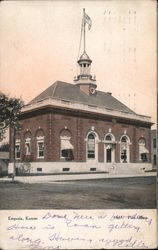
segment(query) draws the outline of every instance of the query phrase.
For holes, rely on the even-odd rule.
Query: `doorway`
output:
[[[112,151],[111,153],[111,148],[107,149],[106,150],[106,158],[108,163],[111,163],[112,159],[112,154],[111,156]]]

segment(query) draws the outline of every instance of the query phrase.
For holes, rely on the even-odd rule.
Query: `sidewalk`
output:
[[[77,174],[79,173],[73,174],[63,174],[65,175],[59,174],[52,175],[26,176],[15,176],[14,181],[16,181],[24,183],[46,183],[62,181],[81,180],[101,179],[116,178],[125,178],[138,177],[142,177],[155,176],[156,178],[157,173],[155,172],[146,172],[137,174],[139,173],[133,174],[135,173],[129,174],[125,174],[107,173],[93,173]],[[0,182],[8,182],[12,181],[12,178],[4,177],[5,178],[0,178]]]

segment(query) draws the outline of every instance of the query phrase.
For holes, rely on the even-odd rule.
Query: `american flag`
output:
[[[90,30],[92,25],[92,21],[90,17],[85,13],[84,14],[84,24],[86,24],[87,22],[88,26],[88,30]]]

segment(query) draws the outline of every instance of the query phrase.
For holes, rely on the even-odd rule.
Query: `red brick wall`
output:
[[[81,91],[85,92],[88,96],[89,94],[89,84],[87,85],[81,85],[79,86]]]
[[[126,129],[126,133],[129,137],[132,144],[130,146],[130,162],[139,162],[139,157],[138,142],[141,136],[145,137],[146,143],[146,147],[150,152],[150,128],[140,127],[133,125],[120,123],[113,120],[104,120],[100,118],[84,117],[78,113],[75,114],[77,115],[64,113],[62,114],[52,112],[54,111],[43,114],[37,114],[29,118],[21,119],[22,130],[19,132],[21,137],[21,155],[24,155],[25,149],[25,143],[24,138],[27,131],[31,132],[32,138],[32,161],[60,161],[60,134],[63,129],[68,129],[71,135],[71,142],[74,147],[73,154],[74,152],[74,160],[79,162],[86,161],[86,144],[85,139],[88,133],[91,129],[91,127],[94,127],[94,131],[98,134],[100,140],[104,140],[105,136],[111,128],[111,132],[115,137],[116,141],[119,142],[121,137]],[[37,159],[37,149],[36,134],[39,129],[43,130],[45,141],[45,155],[44,159]],[[100,142],[98,145],[98,162],[104,162],[104,143]],[[120,163],[120,144],[116,142],[115,157],[115,161]],[[14,132],[10,131],[10,157],[13,162],[13,133]]]

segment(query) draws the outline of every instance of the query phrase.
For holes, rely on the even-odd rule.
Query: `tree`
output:
[[[21,109],[22,108],[24,104],[22,100],[15,98],[10,98],[6,95],[2,93],[0,93],[0,140],[3,140],[5,133],[6,130],[9,126],[12,127],[16,128],[18,125],[18,119]]]

